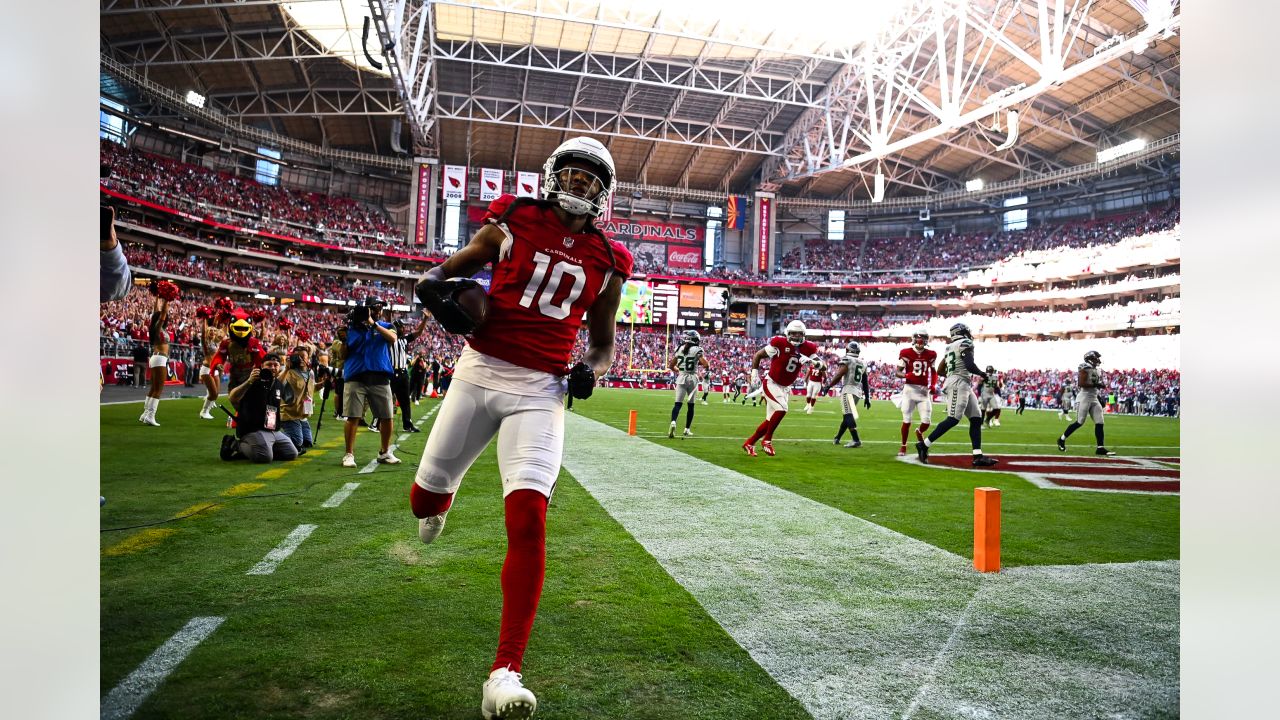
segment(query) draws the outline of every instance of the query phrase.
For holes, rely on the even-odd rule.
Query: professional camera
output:
[[[270,386],[275,380],[275,374],[273,370],[266,368],[261,368],[259,374],[259,381],[266,386]]]
[[[348,315],[348,324],[354,326],[362,326],[368,323],[371,316],[375,319],[380,316],[385,303],[381,300],[375,297],[367,297],[364,301],[362,306],[358,306],[352,309]]]

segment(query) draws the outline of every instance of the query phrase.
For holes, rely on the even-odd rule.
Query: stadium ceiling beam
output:
[[[270,61],[313,60],[344,58],[343,54],[330,52],[321,47],[308,33],[293,27],[250,30],[232,28],[220,19],[225,27],[223,31],[180,34],[174,33],[115,41],[110,47],[138,59],[136,64],[152,67],[187,64],[250,63]],[[355,59],[346,57],[349,62]]]
[[[634,83],[627,83],[625,93],[619,107],[618,122],[615,127],[615,132],[621,132],[621,118],[630,112],[639,84]],[[651,162],[656,153],[659,146],[657,143],[652,143],[642,163],[636,176],[642,183],[647,181],[647,172]],[[657,36],[652,34],[647,37],[641,52],[641,58],[648,58]]]
[[[142,13],[152,13],[194,11],[222,8],[240,8],[258,6],[279,6],[279,0],[103,0],[99,14],[112,16]],[[290,0],[290,2],[324,2],[332,0]]]
[[[336,116],[397,116],[403,114],[397,94],[391,89],[380,90],[345,87],[308,87],[295,89],[268,89],[248,91],[211,92],[207,99],[217,102],[226,114],[240,118],[267,118],[279,116],[300,116],[313,117]]]
[[[369,0],[369,6],[382,55],[388,66],[397,92],[402,102],[402,111],[408,120],[414,142],[414,154],[438,157],[440,153],[438,128],[435,110],[438,94],[438,63],[434,52],[435,22],[429,3],[406,0]]]
[[[753,129],[721,126],[636,113],[622,115],[614,111],[538,102],[522,102],[514,98],[477,96],[461,93],[443,92],[438,95],[438,118],[523,126],[565,132],[584,132],[599,135],[694,146],[704,145],[711,148],[769,155],[775,152],[781,135]]]
[[[1016,0],[985,7],[967,3],[938,3],[921,0],[910,5],[893,25],[896,30],[864,46],[859,73],[843,71],[831,85],[820,112],[803,116],[788,133],[781,161],[769,169],[766,181],[784,182],[872,163],[882,164],[887,157],[918,144],[947,137],[954,131],[1031,100],[1055,87],[1116,60],[1179,26],[1180,16],[1171,14],[1093,53],[1089,58],[1068,64],[1093,3],[1066,15],[1064,3],[1051,0]],[[986,66],[997,48],[1011,55],[1039,80],[1028,86],[1022,83],[991,92]],[[1034,4],[1039,32],[1039,57],[1031,56],[1007,29],[1023,8]],[[924,114],[925,126],[907,130],[903,123]],[[973,53],[965,37],[972,31],[981,37]],[[1065,128],[1042,122],[1048,131],[1069,132]],[[925,41],[932,41],[932,55],[924,56]]]

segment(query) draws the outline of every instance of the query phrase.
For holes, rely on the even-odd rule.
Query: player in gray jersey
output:
[[[1104,436],[1104,415],[1102,406],[1098,396],[1099,389],[1103,387],[1099,368],[1102,359],[1097,351],[1089,351],[1084,356],[1084,362],[1078,366],[1078,378],[1079,390],[1076,395],[1074,407],[1075,419],[1057,440],[1057,446],[1060,451],[1066,451],[1066,439],[1085,423],[1086,419],[1092,418],[1095,425],[1096,455],[1105,456],[1112,456],[1116,454],[1105,447]]]
[[[1069,418],[1072,409],[1074,405],[1074,394],[1069,384],[1064,384],[1059,395],[1059,413],[1064,418]]]
[[[957,323],[950,328],[950,342],[937,369],[938,375],[944,377],[943,394],[947,409],[947,416],[923,441],[915,443],[920,462],[927,464],[929,451],[932,444],[953,427],[959,424],[961,418],[967,417],[969,421],[969,431],[972,447],[972,466],[977,467],[987,467],[996,465],[998,461],[983,454],[981,448],[982,414],[977,396],[972,388],[972,378],[976,376],[985,380],[988,376],[975,363],[973,357],[973,340],[969,328],[964,323]]]
[[[700,345],[700,337],[697,331],[690,329],[683,334],[682,342],[669,362],[669,369],[677,373],[675,383],[675,402],[672,409],[668,437],[674,439],[681,404],[687,402],[686,420],[683,437],[692,437],[691,426],[694,415],[696,395],[700,380],[698,373],[698,368],[708,368],[709,364]]]
[[[1002,384],[999,376],[994,366],[988,365],[985,370],[987,377],[981,382],[980,397],[984,426],[989,428],[1000,426],[999,418],[1002,405],[1000,394]]]
[[[833,440],[833,444],[839,444],[846,429],[850,432],[851,440],[843,446],[847,448],[856,448],[861,446],[856,423],[858,416],[856,406],[859,401],[863,402],[865,408],[870,408],[870,390],[866,363],[860,357],[860,345],[856,342],[850,342],[846,347],[846,353],[839,361],[838,368],[821,388],[821,394],[825,394],[837,381],[843,379],[841,398],[843,417],[841,426]]]

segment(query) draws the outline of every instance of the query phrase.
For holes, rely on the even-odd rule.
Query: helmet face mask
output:
[[[785,333],[789,342],[794,345],[799,345],[805,341],[806,333],[806,327],[802,321],[798,320],[793,320],[786,326]]]
[[[694,345],[700,344],[700,337],[697,331],[692,329],[685,331],[683,341]]]
[[[542,192],[544,199],[556,201],[562,209],[573,215],[587,215],[594,218],[603,214],[614,188],[616,172],[611,154],[601,143],[589,137],[577,137],[566,141],[555,150],[543,165],[543,185]],[[582,186],[579,195],[573,191],[576,186]]]

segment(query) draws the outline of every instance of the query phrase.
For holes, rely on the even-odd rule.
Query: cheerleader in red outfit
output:
[[[171,300],[177,299],[180,291],[175,284],[166,280],[159,280],[150,286],[155,298],[154,309],[149,318],[148,329],[152,353],[148,362],[150,385],[144,404],[144,411],[138,420],[144,424],[159,427],[155,416],[168,374],[169,335],[165,327],[168,321],[168,307]]]

